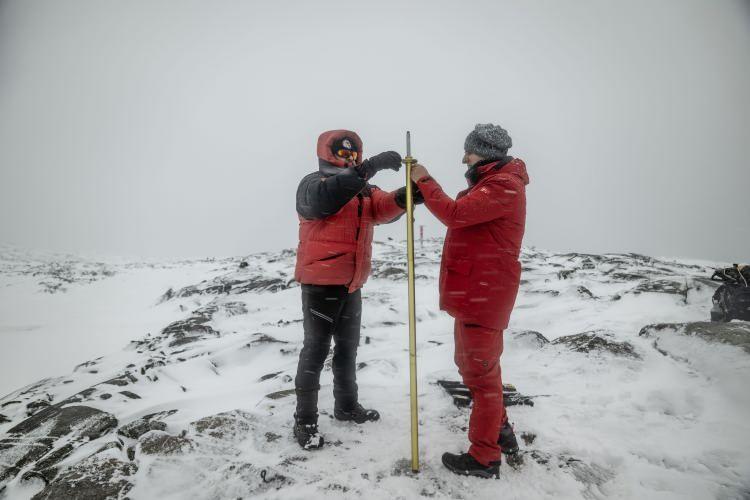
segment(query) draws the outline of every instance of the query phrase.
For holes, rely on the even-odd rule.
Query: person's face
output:
[[[480,156],[474,153],[465,152],[464,157],[463,155],[462,163],[467,165],[470,167],[474,165],[478,162],[484,159]]]
[[[347,166],[351,166],[355,165],[358,157],[358,153],[354,151],[344,150],[346,149],[341,149],[336,152],[337,157],[345,162]]]

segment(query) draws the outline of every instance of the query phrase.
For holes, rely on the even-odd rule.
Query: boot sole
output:
[[[480,471],[468,471],[458,470],[453,468],[446,465],[446,466],[450,471],[459,475],[468,476],[478,477],[484,479],[499,479],[499,473],[484,472]]]
[[[469,471],[457,469],[447,464],[443,460],[443,465],[450,471],[459,475],[470,476],[478,477],[484,479],[499,479],[499,470],[495,472],[487,471]]]
[[[366,419],[361,421],[357,420],[356,420],[352,417],[345,416],[341,416],[334,413],[334,418],[339,421],[348,421],[353,422],[357,424],[363,424],[369,422],[374,422],[380,420],[379,418],[373,420],[371,419]]]

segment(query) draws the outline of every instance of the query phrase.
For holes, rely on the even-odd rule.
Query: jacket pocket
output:
[[[459,259],[446,263],[446,271],[443,284],[442,295],[443,302],[453,308],[462,306],[469,292],[471,270],[472,272],[473,261],[463,259]]]

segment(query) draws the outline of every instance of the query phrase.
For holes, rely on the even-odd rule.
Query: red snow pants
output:
[[[484,465],[500,460],[501,450],[498,441],[500,430],[507,417],[504,410],[500,361],[503,348],[503,330],[496,330],[473,324],[468,324],[456,318],[454,327],[455,347],[454,359],[464,383],[472,394],[473,404],[469,424],[468,438],[471,443],[469,452],[476,460]]]

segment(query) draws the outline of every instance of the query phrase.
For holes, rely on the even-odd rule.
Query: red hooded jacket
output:
[[[353,168],[347,168],[343,160],[335,156],[331,149],[334,142],[344,137],[352,138],[358,152],[357,164],[362,162],[362,141],[356,133],[346,130],[334,130],[323,133],[318,140],[317,151],[321,166],[320,171],[306,176],[300,184],[297,194],[297,208],[299,216],[299,241],[295,274],[295,279],[302,284],[329,285],[346,285],[351,293],[362,287],[370,274],[373,232],[374,225],[393,221],[405,211],[396,204],[394,193],[385,192],[361,179]],[[326,200],[333,203],[327,203],[328,211],[320,208]],[[330,207],[335,206],[335,213]]]
[[[519,286],[521,270],[518,259],[525,228],[526,205],[525,188],[529,181],[524,162],[513,158],[509,163],[493,162],[477,168],[478,180],[474,185],[459,193],[455,201],[445,194],[439,184],[429,176],[419,180],[418,186],[425,200],[426,208],[448,227],[444,243],[440,275],[440,307],[452,316],[465,322],[499,330],[507,327]]]

